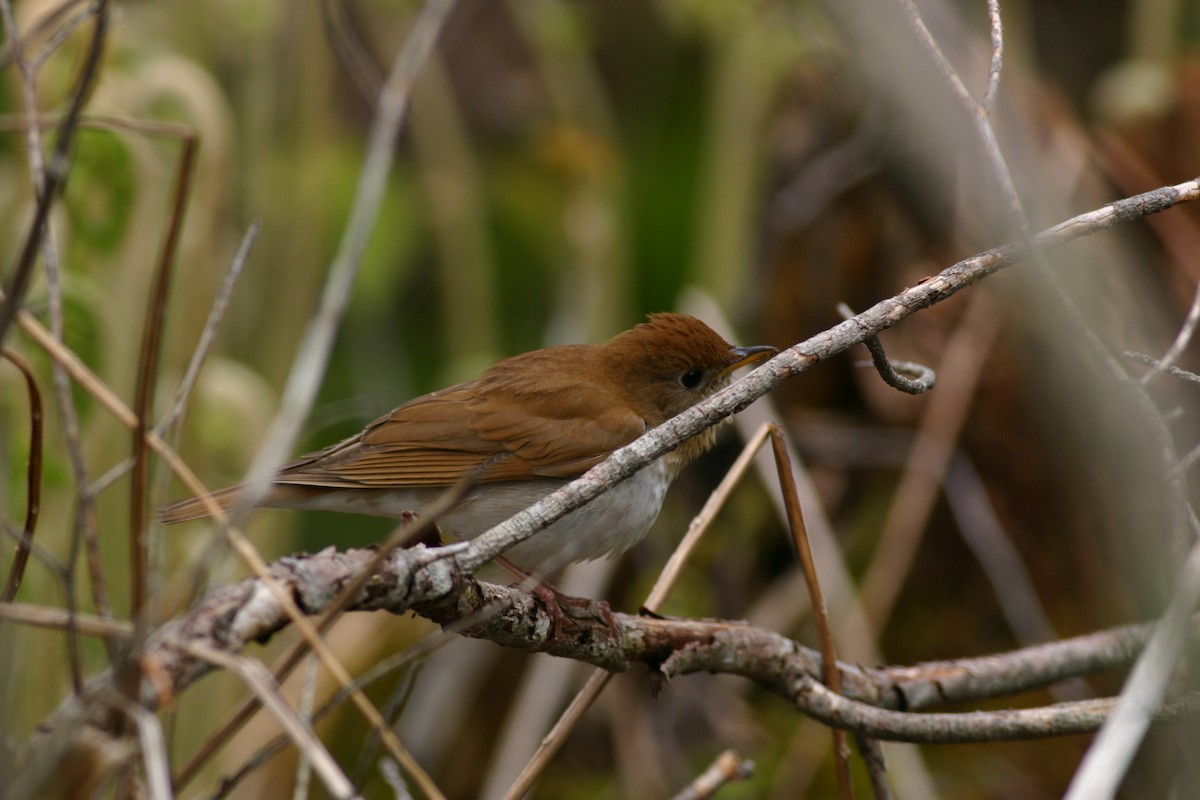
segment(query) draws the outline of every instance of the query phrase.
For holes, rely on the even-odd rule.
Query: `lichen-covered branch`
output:
[[[864,733],[886,737],[888,720],[898,725],[887,738],[905,738],[905,731],[920,730],[920,741],[981,740],[993,723],[992,739],[1077,732],[1103,720],[1107,705],[1090,705],[1085,716],[1076,708],[1030,710],[1028,724],[1015,724],[1011,713],[979,712],[952,725],[941,715],[919,728],[902,714],[951,702],[975,701],[1029,691],[1068,678],[1130,664],[1148,638],[1149,626],[1131,626],[996,655],[908,666],[871,668],[839,663],[843,695],[854,706],[831,706],[838,702],[813,688],[820,677],[821,654],[779,634],[737,622],[651,618],[612,612],[601,602],[574,598],[553,612],[542,598],[508,587],[482,582],[457,571],[451,562],[431,557],[438,552],[421,546],[396,553],[368,580],[349,610],[419,614],[461,634],[532,652],[544,652],[617,671],[646,663],[661,681],[695,672],[737,674],[796,704],[803,711],[823,719],[838,718],[852,730],[861,717]],[[150,708],[160,707],[213,668],[194,654],[198,648],[237,654],[252,643],[265,641],[288,624],[288,615],[259,578],[248,579],[210,591],[186,614],[165,624],[147,638],[140,660],[146,675],[142,701]],[[331,548],[317,554],[284,557],[271,566],[272,577],[286,588],[305,614],[322,614],[339,592],[374,558],[374,550],[335,551]],[[860,710],[864,704],[894,713],[890,716],[851,715],[845,709]],[[107,674],[92,681],[88,694],[109,690],[112,679]],[[78,716],[77,697],[59,715]]]

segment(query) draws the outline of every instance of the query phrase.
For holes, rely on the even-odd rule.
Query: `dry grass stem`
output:
[[[644,610],[655,613],[659,610],[677,581],[685,564],[733,490],[753,463],[756,454],[767,438],[769,427],[763,424],[749,439],[736,460],[689,526],[687,531],[667,562],[643,604]],[[549,732],[505,795],[505,800],[517,800],[525,796],[570,734],[578,725],[587,709],[596,701],[612,676],[611,672],[599,668],[588,679]]]
[[[771,425],[769,429],[773,453],[784,498],[789,528],[800,564],[804,573],[822,654],[822,676],[826,686],[835,694],[842,690],[837,665],[837,655],[826,608],[793,476],[793,470],[787,450],[786,443],[778,426]],[[832,730],[835,771],[840,796],[845,800],[852,800],[853,794],[849,765],[849,748],[845,732],[836,728]]]

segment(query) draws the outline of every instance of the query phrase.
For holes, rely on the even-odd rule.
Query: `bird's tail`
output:
[[[207,504],[199,498],[188,498],[161,507],[158,511],[158,521],[163,524],[172,524],[199,519],[211,516]],[[242,487],[236,486],[212,492],[212,498],[222,510],[227,512],[237,504],[242,494]]]

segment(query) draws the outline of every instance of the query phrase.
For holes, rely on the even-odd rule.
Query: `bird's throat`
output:
[[[716,438],[716,426],[707,429],[684,441],[680,446],[663,457],[669,478],[672,482],[686,466],[714,446]]]

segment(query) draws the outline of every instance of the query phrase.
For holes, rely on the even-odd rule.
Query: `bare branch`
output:
[[[838,663],[845,700],[815,685],[821,673],[821,655],[781,635],[739,623],[656,619],[604,612],[599,603],[583,600],[563,606],[557,636],[555,620],[538,599],[512,588],[482,583],[453,570],[445,560],[431,560],[432,552],[421,546],[394,553],[382,570],[371,576],[350,608],[401,613],[411,610],[470,635],[529,651],[546,652],[622,671],[639,662],[655,665],[668,678],[694,672],[722,672],[742,676],[796,704],[805,713],[874,737],[926,742],[983,741],[1094,730],[1113,708],[1110,700],[1012,712],[980,712],[969,714],[912,714],[916,710],[950,702],[974,701],[1041,688],[1062,679],[1131,663],[1150,636],[1151,626],[1122,628],[989,657],[874,669]],[[151,633],[139,658],[147,676],[140,701],[151,710],[211,670],[217,652],[228,658],[250,643],[263,641],[287,625],[290,617],[258,577],[210,591],[190,612]],[[334,599],[328,588],[349,583],[375,558],[374,550],[328,551],[316,555],[285,557],[271,567],[273,579],[287,588],[307,614],[321,614]],[[91,704],[87,697],[107,694],[113,678],[108,673],[93,680],[86,695],[72,698],[41,729],[49,733],[72,719],[87,719],[88,737],[105,730],[104,704]],[[1196,698],[1188,697],[1162,712],[1170,717],[1197,712]],[[457,587],[447,597],[433,586],[444,581]]]
[[[23,375],[27,390],[29,407],[30,437],[26,484],[26,514],[23,534],[17,546],[15,556],[3,591],[0,595],[0,603],[7,604],[14,600],[21,583],[30,554],[40,508],[42,472],[43,412],[38,387],[28,363],[11,351],[2,349],[0,356],[14,365]]]
[[[753,761],[741,759],[734,750],[726,750],[720,754],[708,768],[698,776],[683,790],[675,795],[671,800],[706,800],[714,796],[719,789],[730,782],[745,780],[753,775],[755,767]]]

